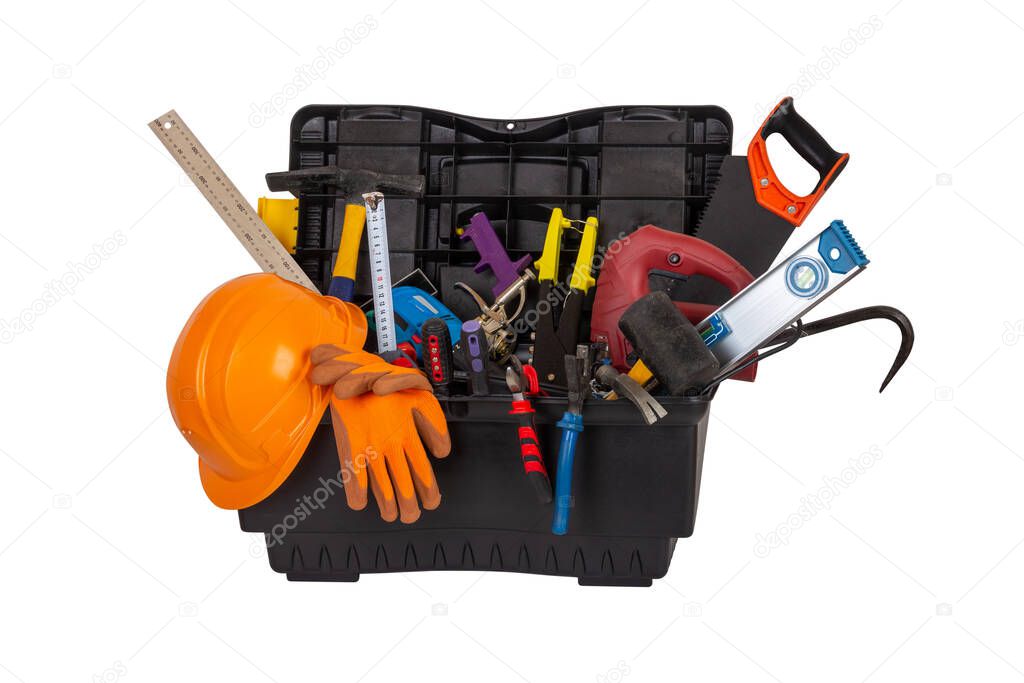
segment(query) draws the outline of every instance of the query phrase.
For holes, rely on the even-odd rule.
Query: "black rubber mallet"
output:
[[[694,326],[677,308],[667,293],[661,291],[648,294],[634,302],[622,315],[618,326],[643,362],[669,394],[677,396],[698,393],[719,371],[719,362],[706,346],[701,336]]]

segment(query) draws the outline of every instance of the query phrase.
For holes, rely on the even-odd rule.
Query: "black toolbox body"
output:
[[[660,397],[669,415],[648,427],[630,402],[588,399],[583,412],[585,428],[577,448],[569,533],[563,537],[550,534],[553,505],[540,505],[522,469],[510,396],[492,387],[493,396],[440,398],[452,437],[452,455],[433,462],[443,502],[412,525],[382,522],[372,501],[362,512],[348,509],[341,489],[338,457],[329,421],[325,417],[297,468],[277,491],[261,503],[238,512],[243,530],[265,532],[271,567],[294,580],[357,580],[361,573],[454,569],[526,572],[577,577],[582,585],[647,585],[667,572],[676,539],[693,533],[711,398]],[[599,217],[599,249],[648,222],[676,232],[692,232],[714,186],[722,159],[731,151],[732,122],[726,111],[714,106],[648,106],[608,107],[531,120],[480,119],[414,107],[313,105],[298,111],[291,124],[289,169],[329,165],[427,176],[424,198],[387,198],[388,236],[394,280],[419,267],[439,290],[438,297],[464,321],[479,314],[469,297],[452,289],[455,281],[464,281],[489,299],[491,276],[472,272],[479,254],[455,233],[476,211],[485,211],[512,259],[541,253],[550,210],[558,206],[570,218]],[[340,233],[333,188],[300,196],[296,258],[315,283],[326,292]],[[559,432],[555,425],[566,408],[564,396],[534,399],[539,440],[551,478],[555,480]],[[572,267],[580,236],[565,232],[559,273],[563,278]],[[367,268],[359,267],[356,301],[369,296]],[[653,274],[651,286],[670,290],[674,281]],[[359,263],[366,264],[365,239]]]

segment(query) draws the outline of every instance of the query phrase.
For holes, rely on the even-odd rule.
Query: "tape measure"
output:
[[[371,291],[379,355],[397,351],[395,323],[392,294],[392,288],[384,200],[383,194],[379,192],[363,193],[366,210],[366,224],[371,270]]]
[[[272,273],[319,293],[317,288],[267,226],[176,112],[171,110],[150,123],[150,128],[263,271]]]

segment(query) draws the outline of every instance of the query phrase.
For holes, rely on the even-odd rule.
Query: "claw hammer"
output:
[[[422,197],[426,182],[422,175],[403,175],[380,173],[365,169],[346,169],[333,166],[318,167],[269,173],[265,176],[270,191],[289,191],[298,198],[302,192],[312,192],[329,185],[335,187],[338,196],[334,205],[335,227],[342,222],[340,239],[328,294],[344,301],[352,301],[358,255],[366,214],[363,194],[372,192],[409,197]]]

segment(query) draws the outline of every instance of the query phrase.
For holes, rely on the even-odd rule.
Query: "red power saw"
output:
[[[632,364],[628,357],[632,349],[617,324],[626,308],[650,292],[649,279],[652,273],[683,279],[697,276],[711,279],[728,289],[730,298],[751,283],[754,278],[740,263],[720,249],[701,239],[663,229],[653,225],[645,225],[608,247],[597,283],[591,321],[591,341],[607,343],[612,364],[620,371],[627,372]],[[675,301],[677,308],[694,324],[699,323],[714,311],[718,306],[701,303]],[[752,382],[757,371],[756,363],[733,377]]]

